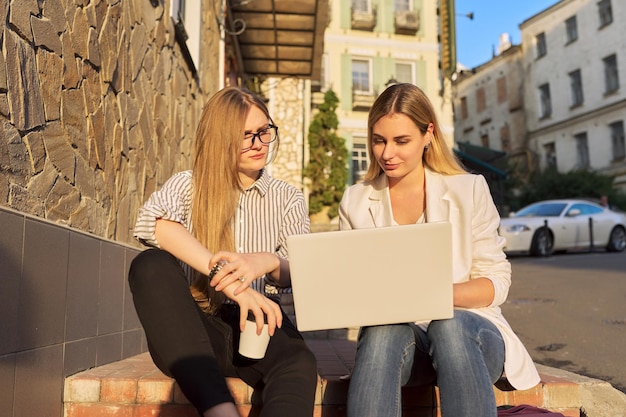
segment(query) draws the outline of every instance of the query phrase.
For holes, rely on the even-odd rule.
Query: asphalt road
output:
[[[621,391],[626,392],[626,252],[618,253],[595,252],[591,253],[558,254],[548,258],[511,257],[513,279],[507,302],[502,307],[503,313],[526,347],[535,362],[606,381]]]

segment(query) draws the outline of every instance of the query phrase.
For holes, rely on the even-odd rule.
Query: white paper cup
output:
[[[257,335],[256,330],[257,332],[256,322],[254,321],[247,320],[243,331],[241,332],[239,344],[239,354],[245,357],[253,359],[261,359],[264,357],[270,338],[267,324],[265,324],[260,335]]]

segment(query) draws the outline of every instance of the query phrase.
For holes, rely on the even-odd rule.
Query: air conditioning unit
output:
[[[395,11],[395,33],[400,34],[415,35],[419,28],[419,16],[417,11]]]
[[[361,30],[372,31],[376,25],[376,8],[371,11],[362,11],[354,10],[352,11],[351,28],[355,30]]]

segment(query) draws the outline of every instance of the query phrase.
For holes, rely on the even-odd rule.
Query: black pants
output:
[[[233,401],[225,381],[224,376],[238,377],[254,388],[252,415],[269,416],[312,416],[317,377],[316,360],[293,324],[283,315],[283,325],[271,338],[265,357],[260,360],[246,359],[237,353],[239,334],[239,306],[225,304],[215,316],[208,315],[201,311],[190,293],[185,275],[179,261],[165,250],[149,249],[139,254],[130,265],[129,282],[136,310],[145,332],[151,356],[161,371],[174,378],[187,398],[201,414],[208,409],[220,403]]]

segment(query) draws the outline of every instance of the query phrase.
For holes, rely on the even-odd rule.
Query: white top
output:
[[[469,310],[491,321],[500,331],[505,343],[505,372],[508,380],[516,389],[528,389],[539,383],[540,377],[529,354],[502,314],[500,307],[506,300],[511,282],[511,267],[503,250],[506,241],[498,233],[500,217],[494,204],[486,181],[483,176],[470,174],[450,175],[442,175],[425,170],[427,222],[449,221],[452,226],[453,278],[454,283],[464,282],[479,277],[485,277],[492,281],[495,292],[494,300],[488,307],[469,309]],[[347,189],[343,196],[340,206],[340,229],[353,229],[388,226],[394,222],[386,175],[382,175],[372,182],[355,184]]]

